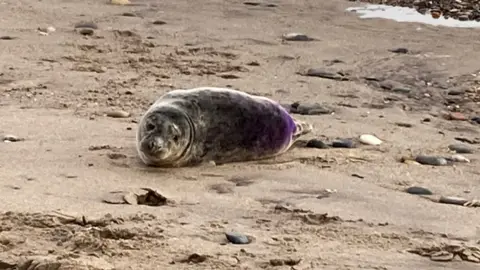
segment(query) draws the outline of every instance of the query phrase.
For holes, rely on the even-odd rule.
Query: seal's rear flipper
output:
[[[298,120],[294,119],[296,127],[296,130],[292,137],[295,140],[304,135],[312,132],[313,131],[313,127],[311,124]]]

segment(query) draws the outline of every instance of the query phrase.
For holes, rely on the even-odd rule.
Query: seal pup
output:
[[[310,124],[294,119],[280,104],[268,98],[226,88],[207,87],[173,90],[163,95],[150,106],[140,120],[136,138],[138,155],[146,165],[160,167],[179,167],[199,165],[213,161],[217,164],[265,159],[273,157],[285,152],[303,135],[311,132],[313,128]]]

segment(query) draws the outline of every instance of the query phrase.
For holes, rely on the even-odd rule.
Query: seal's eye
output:
[[[153,130],[154,128],[155,130],[155,125],[151,123],[148,123],[146,126],[146,130],[149,131]]]
[[[173,137],[173,141],[176,143],[178,143],[179,139],[179,137],[180,136],[176,135]]]

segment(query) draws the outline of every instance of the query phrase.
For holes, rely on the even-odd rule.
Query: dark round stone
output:
[[[456,153],[460,153],[467,154],[472,153],[475,151],[472,148],[464,144],[452,144],[447,147],[452,151],[455,151]]]
[[[419,163],[424,165],[441,166],[447,165],[448,163],[446,159],[442,157],[432,156],[420,155],[416,157],[415,161],[416,161]]]
[[[474,122],[478,124],[480,124],[480,116],[475,116],[477,117],[474,117],[471,119],[473,123]]]
[[[410,187],[405,190],[407,193],[417,195],[432,195],[433,193],[429,190],[425,188],[421,187],[413,186],[414,187]]]
[[[332,147],[337,148],[353,148],[355,147],[355,143],[352,140],[348,139],[339,139],[332,142]]]
[[[237,232],[227,232],[225,234],[228,241],[234,244],[246,244],[250,243],[250,239],[245,235]]]
[[[306,145],[306,147],[310,148],[314,148],[323,149],[329,148],[329,146],[322,141],[317,139],[313,139],[309,141],[308,141]]]

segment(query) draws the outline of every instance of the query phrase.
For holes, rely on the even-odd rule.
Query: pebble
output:
[[[359,137],[359,141],[364,144],[369,145],[378,145],[382,144],[382,141],[373,135],[368,134],[364,134]]]
[[[444,116],[445,119],[455,121],[464,121],[468,119],[462,113],[456,112],[451,112],[445,115]]]
[[[0,36],[0,40],[13,40],[17,38],[10,36]]]
[[[156,20],[151,24],[158,25],[162,25],[166,24],[166,22],[161,20]]]
[[[111,4],[120,5],[126,5],[130,4],[130,1],[128,0],[111,0],[110,4],[111,2]]]
[[[337,139],[339,140],[334,140],[331,145],[335,148],[355,148],[355,144],[352,140],[348,139]]]
[[[334,112],[334,110],[324,105],[318,104],[319,103],[311,104],[300,104],[299,102],[295,102],[290,105],[289,112],[304,115],[315,115],[330,114]]]
[[[473,149],[467,145],[463,144],[452,144],[447,147],[452,151],[455,151],[456,153],[463,154],[469,154],[474,152],[474,149]]]
[[[416,157],[415,160],[416,161],[421,164],[424,165],[443,166],[448,164],[447,160],[445,158],[436,156],[432,156],[420,155]]]
[[[75,29],[78,28],[83,28],[98,29],[98,25],[96,23],[87,21],[83,21],[76,23],[74,27]]]
[[[390,49],[389,51],[394,53],[405,54],[406,54],[410,51],[406,48],[396,48],[394,49]]]
[[[449,158],[447,158],[453,162],[457,162],[470,163],[470,160],[467,158],[461,155],[458,154],[454,155],[453,155]]]
[[[475,116],[477,117],[473,117],[471,120],[471,121],[476,123],[479,124],[480,124],[480,116]]]
[[[300,33],[287,33],[289,34],[285,34],[281,37],[285,40],[290,41],[310,41],[315,40],[304,34]]]
[[[395,126],[396,125],[400,127],[410,128],[413,127],[413,124],[402,122],[395,122]]]
[[[316,139],[311,139],[313,140],[308,141],[306,145],[306,147],[311,148],[326,149],[330,147],[327,144],[320,140]]]
[[[94,30],[89,28],[83,28],[79,30],[78,29],[78,33],[82,34],[80,35],[90,36],[94,34]]]
[[[451,89],[453,90],[449,90],[447,93],[447,95],[462,95],[466,92],[465,89]]]
[[[228,241],[234,244],[248,244],[250,243],[250,239],[245,235],[237,232],[226,232],[225,235]]]
[[[122,13],[122,16],[129,17],[136,17],[138,16],[134,13],[129,12],[126,12]]]
[[[451,204],[464,206],[463,205],[468,202],[468,200],[460,197],[446,196],[441,196],[439,200],[440,203]]]
[[[326,68],[309,68],[304,75],[313,77],[317,77],[335,80],[343,81],[347,81],[350,79],[337,71],[330,70],[324,69]]]
[[[45,28],[41,27],[37,28],[38,31],[44,33],[48,34],[49,33],[55,32],[57,30],[52,26],[50,26]]]
[[[431,195],[434,193],[429,190],[429,189],[421,187],[414,186],[407,188],[405,191],[410,194],[419,195]]]
[[[14,135],[8,134],[10,135],[6,135],[2,136],[2,139],[3,141],[8,143],[9,142],[17,142],[22,141],[25,139],[16,136]]]
[[[111,112],[107,112],[106,114],[108,117],[117,118],[126,118],[130,116],[130,113],[123,111],[109,111]]]
[[[405,159],[403,162],[403,163],[411,165],[421,165],[421,164],[414,160],[409,159]]]

